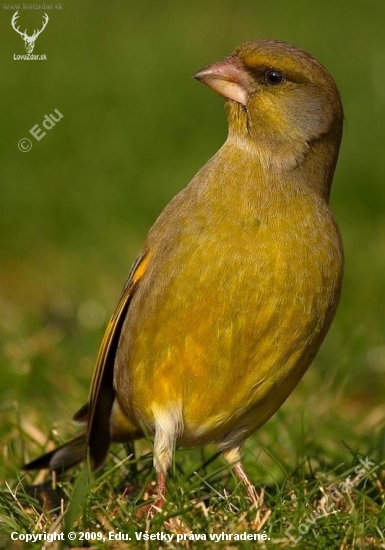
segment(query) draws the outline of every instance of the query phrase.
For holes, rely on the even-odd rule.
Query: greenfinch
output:
[[[104,462],[111,442],[125,442],[152,435],[158,491],[157,508],[165,501],[167,473],[176,447],[216,444],[245,488],[252,502],[258,501],[256,491],[243,469],[240,452],[244,441],[275,413],[298,383],[315,356],[331,324],[339,300],[343,270],[343,252],[340,234],[329,207],[329,195],[342,135],[343,111],[339,92],[330,74],[316,59],[298,47],[274,40],[254,40],[243,44],[228,57],[197,72],[195,78],[224,96],[229,128],[227,141],[177,196],[172,199],[155,222],[130,273],[115,312],[108,325],[97,360],[87,404],[73,418],[85,424],[85,431],[64,445],[26,465],[24,469],[48,468],[56,472],[70,467],[88,456],[94,470]]]

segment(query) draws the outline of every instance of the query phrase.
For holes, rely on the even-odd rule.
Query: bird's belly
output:
[[[291,276],[280,284],[277,280],[275,288],[278,292],[279,298],[272,291],[261,306],[250,299],[248,307],[229,316],[231,320],[227,325],[218,323],[219,327],[214,342],[216,351],[208,361],[202,361],[194,367],[188,357],[205,357],[206,347],[192,337],[188,346],[188,351],[182,360],[186,364],[190,363],[193,376],[185,386],[183,401],[184,431],[179,443],[186,445],[210,441],[222,442],[228,438],[232,440],[236,431],[237,437],[242,434],[245,438],[266,422],[286,400],[305,372],[318,350],[329,327],[332,317],[334,288],[315,289],[306,279],[293,281]]]
[[[182,445],[195,445],[212,441],[226,445],[245,438],[265,422],[280,406],[295,387],[317,352],[330,325],[338,300],[342,258],[333,250],[324,250],[327,243],[321,243],[322,255],[314,255],[310,245],[274,249],[269,239],[261,239],[267,250],[259,248],[257,257],[246,254],[242,247],[219,256],[215,264],[187,257],[177,276],[164,290],[163,295],[146,310],[146,302],[137,305],[140,316],[132,321],[132,333],[129,350],[116,365],[116,375],[126,383],[119,383],[119,399],[127,415],[149,433],[153,432],[155,419],[159,411],[178,411],[183,421],[178,440]],[[128,324],[124,333],[131,332]]]

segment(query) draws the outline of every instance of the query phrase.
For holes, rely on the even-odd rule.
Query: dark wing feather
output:
[[[115,312],[108,325],[102,341],[97,360],[91,384],[88,406],[86,410],[82,408],[75,416],[83,417],[86,413],[88,417],[87,434],[87,445],[93,469],[97,468],[104,462],[111,441],[110,436],[110,415],[115,396],[113,384],[115,358],[122,328],[130,303],[138,284],[145,271],[147,264],[146,256],[143,254],[137,258],[133,266]]]

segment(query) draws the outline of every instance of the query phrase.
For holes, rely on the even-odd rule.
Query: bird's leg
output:
[[[157,486],[158,494],[157,499],[153,506],[157,508],[162,508],[164,504],[165,500],[166,490],[166,474],[162,471],[158,473],[157,478]]]
[[[236,476],[240,481],[245,488],[248,496],[251,502],[254,506],[258,506],[259,502],[258,496],[254,486],[249,480],[245,471],[242,464],[241,459],[240,447],[235,447],[223,452],[223,455],[225,459],[230,465],[232,469]]]
[[[166,473],[160,471],[157,475],[157,500],[152,504],[148,510],[147,515],[147,521],[153,518],[155,514],[159,512],[163,507],[165,501],[166,489]]]

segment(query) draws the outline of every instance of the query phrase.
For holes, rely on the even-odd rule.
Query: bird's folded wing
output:
[[[122,328],[130,303],[141,278],[145,274],[148,263],[148,256],[144,253],[138,257],[132,268],[116,309],[107,326],[98,355],[91,384],[88,405],[79,410],[73,418],[78,421],[83,421],[87,418],[87,446],[93,470],[97,468],[104,462],[110,443],[110,415],[115,396],[113,385],[114,369],[115,358]]]

